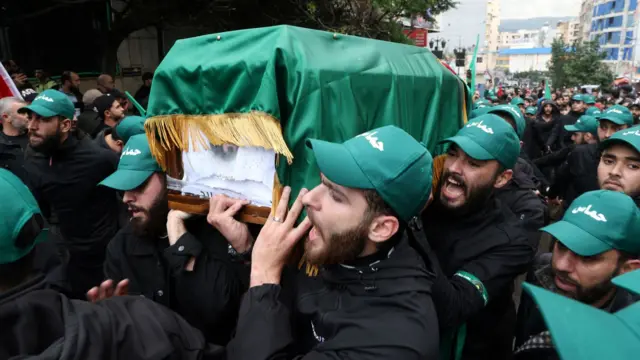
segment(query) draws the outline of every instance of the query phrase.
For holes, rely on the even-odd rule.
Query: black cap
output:
[[[113,104],[117,99],[113,96],[109,94],[106,94],[99,97],[94,100],[94,108],[100,118],[104,118],[104,112],[107,110],[111,109],[111,108]]]
[[[34,89],[30,88],[26,88],[26,89],[21,90],[21,95],[25,102],[31,103],[38,95],[38,94]]]
[[[127,96],[123,93],[117,89],[114,88],[106,94],[110,95],[116,99],[127,99]]]

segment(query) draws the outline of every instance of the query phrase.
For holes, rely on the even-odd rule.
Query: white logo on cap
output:
[[[51,98],[45,95],[41,95],[37,96],[34,100],[34,101],[37,100],[41,99],[46,101],[49,102],[53,102],[55,101]]]
[[[626,136],[627,135],[631,135],[640,136],[640,130],[636,130],[634,131],[628,131],[623,133],[622,135]]]
[[[375,132],[367,132],[359,135],[356,137],[365,137],[369,142],[372,146],[380,151],[384,151],[384,146],[383,142],[379,141],[378,142],[378,138],[373,136],[377,133],[377,131]]]
[[[488,127],[482,123],[484,122],[482,121],[478,122],[476,122],[468,124],[467,127],[477,127],[486,133],[490,134],[494,134],[494,130],[493,132],[492,128]]]
[[[623,114],[623,112],[621,110],[617,109],[610,109],[605,112],[607,113],[612,113]]]
[[[137,149],[125,149],[122,154],[121,157],[121,158],[125,156],[136,156],[142,153],[141,152],[141,151]]]
[[[508,107],[508,111],[512,112],[516,117],[520,118],[521,116],[520,112],[515,110],[514,108]]]
[[[602,214],[599,213],[595,210],[590,210],[592,206],[593,205],[589,205],[586,207],[578,207],[572,210],[573,215],[574,214],[583,213],[598,221],[607,222],[607,221],[606,217]]]

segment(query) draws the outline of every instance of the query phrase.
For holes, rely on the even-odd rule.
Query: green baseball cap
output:
[[[590,107],[585,111],[585,115],[593,116],[594,117],[598,117],[602,114],[601,110],[596,107]]]
[[[485,99],[478,99],[473,105],[473,109],[476,109],[483,106],[491,106],[491,102]]]
[[[522,113],[518,107],[511,104],[507,105],[498,105],[490,109],[487,113],[499,115],[502,114],[509,116],[513,121],[516,127],[516,131],[518,138],[522,139],[525,129],[526,125],[526,121]]]
[[[584,95],[580,94],[576,94],[570,99],[573,101],[579,101],[584,102],[585,100]]]
[[[569,132],[584,132],[593,134],[597,136],[598,123],[598,119],[592,116],[586,115],[582,115],[577,121],[574,125],[564,125],[564,129]]]
[[[536,115],[537,113],[537,108],[534,106],[529,106],[531,107],[527,107],[525,111],[527,115]]]
[[[141,134],[145,134],[144,123],[146,118],[138,116],[128,116],[122,120],[115,126],[114,130],[118,137],[126,144],[131,137],[135,135]]]
[[[640,303],[635,303],[613,314],[545,289],[524,282],[523,287],[531,296],[537,305],[548,327],[555,347],[562,360],[605,359],[633,359],[637,357],[640,346]],[[611,281],[616,285],[625,288],[636,294],[640,294],[640,269],[617,277]]]
[[[479,116],[483,115],[490,111],[492,108],[492,106],[482,105],[479,106],[479,107],[473,110],[472,111],[469,118],[470,120],[478,117]]]
[[[596,103],[596,100],[594,96],[592,95],[583,95],[583,99],[585,103],[591,105]]]
[[[633,125],[633,116],[629,109],[621,105],[613,105],[605,110],[599,117],[599,120],[607,120],[612,122],[618,125]]]
[[[456,135],[439,143],[453,143],[460,147],[466,154],[475,159],[480,160],[496,160],[503,166],[508,169],[512,169],[516,162],[520,152],[520,143],[517,135],[512,126],[495,114],[486,114],[478,117],[458,131]]]
[[[600,149],[605,149],[613,143],[623,143],[627,144],[633,148],[640,153],[640,126],[634,126],[634,127],[622,130],[615,133],[609,138],[603,141],[600,145]]]
[[[147,138],[145,134],[133,135],[126,144],[121,154],[117,170],[99,184],[111,188],[122,191],[129,191],[137,188],[145,182],[153,173],[162,171],[155,158],[152,156]]]
[[[519,105],[524,105],[525,101],[520,97],[516,97],[511,100],[510,105],[518,106]]]
[[[0,169],[0,200],[3,204],[0,219],[0,264],[7,264],[15,262],[30,253],[36,244],[47,240],[48,229],[44,228],[44,222],[38,204],[30,191],[22,181],[12,173],[4,169]]]
[[[62,116],[68,119],[74,119],[75,110],[74,105],[65,94],[56,90],[50,89],[44,91],[37,96],[30,105],[23,107],[18,110],[19,113],[32,112],[46,118],[54,116]]]
[[[319,170],[332,182],[350,188],[375,190],[381,197],[398,215],[402,220],[407,221],[418,215],[426,204],[431,193],[433,159],[426,147],[400,128],[390,125],[366,132],[342,143],[335,143],[309,138],[305,144],[313,150]]]
[[[500,99],[495,95],[491,95],[490,98],[491,101],[497,101]]]
[[[563,216],[562,220],[541,229],[553,236],[575,253],[581,256],[591,256],[615,249],[635,255],[640,255],[640,211],[632,198],[624,193],[606,190],[599,190],[585,193],[574,200]]]

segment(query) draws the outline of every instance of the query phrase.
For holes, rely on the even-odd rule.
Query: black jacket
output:
[[[208,341],[223,345],[227,343],[235,326],[240,299],[248,285],[249,272],[245,264],[233,260],[228,253],[228,244],[220,234],[202,219],[194,219],[186,224],[191,232],[186,233],[171,247],[166,238],[142,238],[134,234],[130,225],[120,230],[108,246],[105,267],[106,278],[119,282],[124,279],[129,279],[129,293],[144,296],[164,305],[180,314],[192,325],[202,330]],[[196,256],[195,269],[191,273],[184,270],[186,264],[192,256]]]
[[[10,171],[24,182],[26,182],[26,173],[24,169],[25,155],[25,150],[28,145],[28,138],[26,134],[19,136],[6,136],[0,128],[0,167]]]
[[[513,212],[518,219],[521,226],[526,230],[529,237],[534,241],[539,238],[539,229],[547,223],[548,215],[548,210],[546,205],[542,199],[534,193],[537,188],[535,183],[531,180],[532,174],[527,172],[527,163],[518,158],[518,162],[515,167],[511,181],[504,187],[496,190],[496,198],[505,206]]]
[[[0,359],[20,359],[32,356],[44,360],[115,359],[137,360],[148,359],[166,360],[173,359],[224,359],[224,350],[214,345],[208,345],[199,331],[193,328],[183,319],[171,311],[146,299],[131,296],[108,299],[95,304],[76,300],[70,300],[60,293],[46,289],[46,284],[41,275],[20,286],[0,295],[0,323],[2,327],[0,334]]]
[[[600,153],[597,144],[585,144],[575,146],[568,156],[566,161],[559,168],[557,172],[555,181],[548,193],[549,197],[555,197],[560,196],[564,201],[563,205],[566,209],[574,199],[586,192],[599,189],[597,174],[597,170],[600,157]]]
[[[561,115],[558,110],[557,106],[552,101],[544,101],[542,104],[535,120],[528,122],[525,131],[523,138],[525,152],[530,159],[535,159],[542,155],[546,150],[547,145],[546,144],[557,121]],[[552,107],[552,120],[548,122],[543,119],[542,115],[545,104],[550,104]]]
[[[60,230],[67,244],[70,253],[81,253],[87,255],[95,255],[103,258],[107,243],[118,231],[118,212],[120,208],[115,190],[97,184],[116,171],[118,157],[116,153],[98,148],[88,137],[79,139],[71,134],[59,150],[51,156],[35,153],[26,160],[25,167],[28,175],[29,185],[42,210],[46,212],[50,204],[58,218]]]
[[[551,340],[548,336],[548,329],[540,312],[537,306],[531,297],[523,291],[518,312],[518,319],[516,333],[515,350],[516,354],[515,358],[519,360],[528,359],[559,359]],[[538,256],[532,270],[528,273],[526,281],[530,283],[544,288],[553,292],[557,292],[553,277],[553,272],[551,268],[551,253],[546,253]],[[603,310],[613,313],[626,307],[640,300],[640,295],[635,295],[622,288],[617,288],[615,295],[609,303],[604,306]]]
[[[584,115],[584,113],[579,113],[572,111],[566,115],[560,116],[556,122],[552,131],[547,141],[546,145],[554,150],[558,150],[571,145],[573,143],[571,139],[571,133],[567,132],[563,127],[569,125],[574,125],[577,121],[580,116]]]
[[[254,360],[275,359],[408,359],[438,359],[438,337],[437,318],[430,294],[433,275],[426,270],[423,260],[408,244],[406,237],[399,236],[398,243],[393,248],[381,250],[369,257],[362,258],[350,265],[335,265],[321,268],[318,277],[309,277],[303,272],[296,275],[291,283],[287,283],[285,274],[282,286],[270,284],[250,288],[242,302],[236,335],[227,348],[228,360],[250,359]]]
[[[101,148],[106,150],[113,151],[109,146],[105,138],[106,135],[111,133],[112,129],[110,128],[106,128],[104,129],[103,129],[97,134],[93,140],[97,146],[98,145]]]
[[[518,225],[517,220],[498,200],[491,200],[482,211],[459,218],[452,218],[436,203],[429,207],[422,217],[427,238],[437,258],[432,266],[438,276],[433,287],[433,299],[436,306],[442,336],[453,336],[453,341],[442,345],[448,348],[440,350],[455,353],[457,348],[463,346],[462,359],[507,359],[511,357],[513,332],[516,320],[515,307],[512,298],[514,281],[517,276],[526,272],[534,257],[537,246],[528,239],[523,229]],[[464,345],[460,344],[460,332],[463,327],[467,330]]]

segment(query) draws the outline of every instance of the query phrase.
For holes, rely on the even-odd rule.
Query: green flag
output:
[[[551,94],[551,90],[548,79],[547,81],[546,79],[545,84],[545,89],[544,98],[547,100],[551,100],[552,98]]]
[[[146,116],[146,111],[135,99],[128,91],[125,91],[125,93],[130,102],[134,105],[139,112],[142,117]]]
[[[476,65],[477,55],[479,44],[480,36],[478,33],[477,36],[474,52],[470,66],[471,78],[470,87],[472,95],[472,97],[475,92],[476,82]]]

